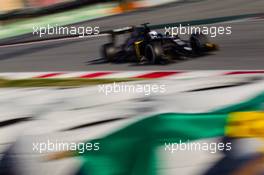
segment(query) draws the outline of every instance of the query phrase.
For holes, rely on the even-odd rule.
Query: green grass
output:
[[[124,82],[133,81],[133,79],[30,79],[12,80],[0,79],[0,88],[13,87],[70,87],[89,86],[94,85],[111,83],[118,82]]]

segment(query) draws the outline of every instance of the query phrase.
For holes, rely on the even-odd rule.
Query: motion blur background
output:
[[[0,13],[2,14],[11,13],[15,11],[22,10],[29,10],[34,8],[38,8],[49,7],[56,5],[63,5],[61,4],[68,5],[77,5],[75,4],[87,5],[96,3],[109,2],[127,3],[131,3],[136,0],[0,0]],[[163,1],[152,0],[153,1],[159,2],[161,3]],[[170,0],[170,2],[177,1],[175,0]],[[146,3],[151,0],[149,0],[145,0]],[[168,2],[168,0],[164,1],[167,2]],[[63,9],[66,10],[68,9]]]
[[[1,4],[0,6],[1,12],[2,14],[10,12],[15,10],[19,10],[33,8],[40,7],[44,7],[60,3],[65,2],[69,2],[74,0],[1,0]]]
[[[26,9],[40,7],[45,7],[57,4],[59,4],[67,2],[76,2],[89,3],[96,2],[96,1],[92,0],[1,0],[1,13],[7,13],[11,11],[16,10]],[[98,0],[97,1],[98,2],[103,2]]]

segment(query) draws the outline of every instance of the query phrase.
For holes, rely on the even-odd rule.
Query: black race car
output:
[[[147,24],[143,24],[139,27],[127,27],[119,29],[113,30],[110,34],[111,38],[111,42],[103,45],[102,52],[103,56],[107,61],[112,62],[128,62],[132,61],[134,62],[156,64],[167,63],[174,59],[183,59],[195,57],[203,55],[209,52],[217,49],[217,45],[209,42],[206,36],[202,34],[192,34],[189,40],[183,40],[178,36],[172,36],[168,34],[162,34],[155,31],[151,31]],[[126,33],[130,33],[130,37],[121,45],[117,45],[116,38],[117,36]]]

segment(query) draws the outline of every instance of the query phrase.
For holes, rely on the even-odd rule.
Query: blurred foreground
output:
[[[195,77],[188,77],[176,79],[165,79],[134,82],[128,82],[124,84],[136,87],[146,85],[165,85],[165,91],[146,95],[144,92],[123,92],[106,94],[99,90],[99,86],[62,88],[58,87],[48,88],[5,88],[0,90],[1,99],[0,116],[0,174],[38,175],[51,174],[58,175],[91,174],[99,175],[126,174],[176,174],[191,175],[202,174],[206,175],[227,174],[246,174],[250,175],[263,173],[263,154],[264,84],[263,75],[229,75],[231,76]],[[178,143],[184,143],[208,146],[193,150],[179,150],[174,147]],[[215,146],[222,144],[231,146],[231,149],[224,149]],[[63,147],[55,147],[62,143]]]

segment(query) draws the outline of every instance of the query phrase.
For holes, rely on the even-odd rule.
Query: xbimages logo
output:
[[[167,151],[171,153],[174,153],[178,151],[207,151],[213,154],[217,152],[218,151],[231,151],[232,147],[232,143],[230,142],[226,143],[222,143],[210,142],[212,143],[206,142],[191,142],[189,141],[185,142],[181,140],[180,139],[179,143],[165,143],[165,151]]]
[[[83,37],[89,35],[98,35],[100,32],[100,27],[96,26],[95,27],[87,26],[77,26],[79,27],[73,26],[65,26],[51,25],[49,24],[45,26],[33,26],[33,35],[37,35],[40,37],[44,36],[45,35],[75,35],[73,36],[79,35],[79,37]]]
[[[119,83],[115,83],[103,85],[98,85],[98,89],[99,93],[104,93],[102,94],[108,95],[114,93],[142,93],[147,96],[152,94],[156,94],[158,93],[162,94],[166,92],[166,88],[165,84],[135,84]]]
[[[47,140],[46,142],[36,142],[32,143],[33,148],[32,146],[34,152],[43,153],[57,151],[55,152],[62,151],[77,151],[77,152],[82,154],[83,153],[86,151],[96,151],[100,150],[100,143],[96,143],[82,142],[78,143],[72,142],[54,141]]]
[[[190,35],[194,33],[198,33],[206,35],[210,35],[209,36],[214,38],[215,37],[223,35],[231,35],[232,33],[232,27],[230,26],[225,26],[227,27],[221,26],[190,26],[189,24],[185,26],[184,27],[181,23],[179,26],[171,27],[166,27],[164,28],[165,32],[165,34],[168,34],[172,36],[183,35]]]

